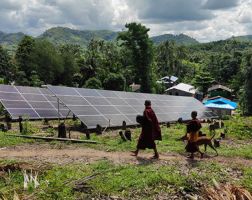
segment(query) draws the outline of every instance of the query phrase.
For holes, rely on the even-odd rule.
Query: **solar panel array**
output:
[[[180,118],[187,120],[191,118],[191,111],[196,110],[200,118],[208,118],[212,117],[212,111],[207,111],[204,105],[193,97],[186,97],[178,96],[162,95],[116,91],[100,90],[95,89],[75,88],[48,85],[47,88],[53,93],[89,128],[94,128],[98,124],[104,127],[115,127],[120,126],[124,120],[129,125],[136,124],[136,115],[143,114],[145,100],[151,100],[153,108],[158,118],[159,122],[177,121]]]
[[[44,88],[28,87],[18,86],[4,85],[0,85],[0,101],[10,115],[12,119],[16,119],[20,116],[27,117],[30,119],[58,118],[58,106],[57,99],[48,89]],[[59,103],[60,108],[59,117],[64,119],[68,115],[69,109]]]

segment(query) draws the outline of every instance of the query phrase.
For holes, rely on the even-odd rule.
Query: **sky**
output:
[[[18,32],[23,32],[30,35],[37,36],[41,34],[46,30],[52,27],[60,26],[83,30],[95,30],[106,29],[116,31],[125,30],[124,25],[131,22],[137,22],[141,23],[150,29],[149,35],[152,36],[170,33],[175,34],[184,33],[202,42],[214,41],[240,35],[245,35],[252,34],[252,0],[0,0],[0,31],[9,33]]]

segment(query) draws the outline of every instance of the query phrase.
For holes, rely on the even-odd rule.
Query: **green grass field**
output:
[[[167,199],[181,199],[185,198],[185,194],[196,194],[201,195],[202,188],[213,186],[213,179],[220,183],[230,183],[244,187],[252,193],[252,118],[246,118],[236,117],[224,122],[228,129],[227,138],[221,142],[221,146],[218,150],[220,156],[217,158],[198,159],[194,162],[188,162],[184,159],[185,153],[183,142],[175,140],[184,134],[185,130],[185,126],[180,124],[174,124],[170,128],[162,127],[163,141],[158,143],[158,149],[161,155],[174,154],[179,156],[177,160],[170,161],[162,160],[153,162],[149,161],[140,164],[130,163],[118,163],[105,159],[89,162],[65,164],[49,163],[16,160],[12,158],[8,159],[2,159],[0,162],[0,196],[5,197],[7,199],[12,199],[15,191],[21,199],[121,199],[156,199],[160,198]],[[121,152],[128,152],[135,149],[137,139],[140,133],[140,129],[133,129],[133,138],[132,142],[123,142],[118,135],[116,131],[111,131],[99,136],[92,134],[91,139],[100,142],[96,145],[86,144],[62,144],[54,141],[52,145],[57,145],[63,148],[69,145],[76,148],[90,148],[101,151],[114,153]],[[29,184],[26,190],[23,189],[23,165],[32,165],[34,171],[39,171],[39,187],[34,189],[34,184]],[[0,133],[0,148],[18,145],[40,144],[39,141],[8,137],[4,133]],[[203,125],[203,132],[209,134],[207,126]],[[219,128],[216,133],[216,138],[224,130]],[[208,149],[207,154],[213,157],[214,151]],[[30,172],[28,166],[26,171]],[[151,152],[149,149],[144,152]]]

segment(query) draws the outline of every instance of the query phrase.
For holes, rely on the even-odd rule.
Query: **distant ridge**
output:
[[[118,34],[118,32],[107,30],[76,30],[64,27],[54,27],[47,30],[39,36],[37,38],[49,40],[51,42],[56,45],[68,43],[69,44],[77,44],[85,48],[92,38],[101,39],[108,41],[115,41]],[[163,35],[155,36],[151,38],[154,44],[159,44],[166,41],[173,41],[178,44],[183,45],[197,45],[202,44],[193,38],[184,34],[175,35],[171,34],[165,34]],[[14,33],[5,33],[0,31],[0,45],[11,49],[15,49],[18,44],[22,39],[26,35],[22,32]],[[225,41],[233,40],[241,42],[252,42],[252,35],[245,35],[243,36],[235,36],[231,38],[221,41],[209,42],[210,45],[212,43],[217,44],[220,42],[222,43]]]
[[[231,40],[229,39],[233,40],[236,40],[242,42],[252,42],[252,35],[245,35],[241,36],[234,36],[228,39]]]
[[[84,47],[87,46],[87,45],[92,38],[102,39],[107,41],[111,41],[115,40],[117,36],[117,32],[115,32],[107,30],[76,30],[68,28],[62,27],[55,27],[45,31],[43,34],[38,37],[39,38],[46,39],[55,44],[65,44],[63,43],[77,44]]]
[[[175,35],[171,34],[166,34],[157,36],[151,38],[155,44],[158,44],[165,41],[173,41],[177,43],[178,44],[186,45],[199,44],[199,42],[195,39],[191,37],[184,34]]]
[[[0,31],[0,44],[4,46],[9,46],[18,44],[23,38],[25,35],[25,34],[21,32],[15,33],[5,33]]]

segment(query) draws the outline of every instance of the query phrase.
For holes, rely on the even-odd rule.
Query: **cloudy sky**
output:
[[[89,29],[95,30],[104,29],[119,31],[123,29],[125,23],[135,21],[140,22],[149,27],[151,36],[169,33],[177,34],[182,33],[189,35],[202,42],[225,39],[234,35],[241,35],[252,34],[252,0],[0,0],[0,31],[11,33],[20,31],[35,36],[40,34],[47,29],[56,26],[63,26],[71,28],[84,30]]]

